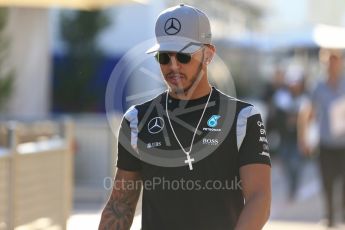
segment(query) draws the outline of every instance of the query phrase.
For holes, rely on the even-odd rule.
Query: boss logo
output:
[[[218,139],[209,139],[205,138],[202,140],[203,144],[210,145],[218,145],[219,143]]]

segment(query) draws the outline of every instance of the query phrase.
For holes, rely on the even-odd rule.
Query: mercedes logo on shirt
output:
[[[155,134],[160,132],[162,131],[164,126],[164,122],[163,118],[159,117],[154,117],[156,118],[151,119],[148,124],[148,130],[151,134]]]
[[[181,25],[178,19],[174,18],[169,18],[166,22],[164,27],[165,33],[169,35],[173,35],[177,34],[180,30],[181,29]]]

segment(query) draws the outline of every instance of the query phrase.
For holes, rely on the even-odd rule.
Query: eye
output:
[[[191,56],[190,54],[182,53],[177,53],[176,56],[177,59],[180,63],[185,64],[189,63],[191,60]]]
[[[165,65],[169,63],[170,61],[170,57],[168,53],[160,52],[158,52],[155,56],[156,60],[162,65]]]

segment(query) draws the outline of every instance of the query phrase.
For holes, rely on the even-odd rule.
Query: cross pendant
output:
[[[183,161],[187,164],[189,164],[189,169],[192,170],[193,170],[192,163],[194,160],[194,158],[191,158],[189,154],[187,154],[187,160]]]

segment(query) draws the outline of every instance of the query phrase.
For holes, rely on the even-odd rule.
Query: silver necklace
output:
[[[186,154],[187,160],[184,161],[185,163],[189,165],[189,169],[192,170],[193,170],[192,163],[195,159],[190,157],[190,153],[191,153],[196,133],[200,124],[202,120],[212,94],[213,90],[212,86],[211,89],[211,90],[204,108],[202,114],[194,131],[189,151],[186,151],[179,140],[171,123],[170,117],[168,111],[168,99],[169,95],[167,90],[166,97],[166,101],[165,108],[167,116],[168,121],[171,129],[180,147],[185,154]]]

